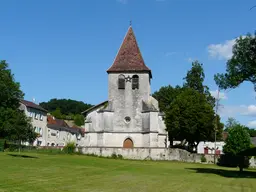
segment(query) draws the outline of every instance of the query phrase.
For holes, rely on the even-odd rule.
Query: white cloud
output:
[[[241,114],[243,115],[256,117],[256,105],[249,105],[248,107],[247,105],[246,111]]]
[[[228,99],[227,95],[223,92],[219,92],[219,99],[225,100]],[[210,91],[211,94],[216,100],[218,96],[218,90],[214,91]]]
[[[223,59],[227,60],[231,58],[232,56],[232,50],[233,46],[235,43],[235,39],[230,40],[225,41],[225,43],[221,44],[212,44],[208,46],[208,52],[211,57],[216,58],[221,60]]]
[[[249,106],[243,105],[231,106],[227,106],[223,105],[225,106],[220,106],[219,109],[219,113],[222,117],[226,116],[224,117],[232,117],[241,115],[243,116],[247,116],[256,117],[256,105],[247,105]]]
[[[238,38],[230,39],[232,40],[227,40],[223,43],[217,44],[212,44],[207,47],[208,52],[210,56],[210,57],[219,59],[220,60],[227,60],[231,58],[233,54],[232,52],[233,46],[234,45],[236,41],[239,37]],[[246,36],[242,36],[243,39]]]
[[[256,120],[252,120],[254,121],[249,121],[247,125],[248,127],[252,128],[256,128]]]
[[[115,0],[118,2],[123,4],[127,4],[128,2],[128,0]]]

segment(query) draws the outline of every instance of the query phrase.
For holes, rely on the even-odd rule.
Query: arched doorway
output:
[[[133,141],[129,138],[125,139],[125,141],[123,143],[123,148],[133,148]]]

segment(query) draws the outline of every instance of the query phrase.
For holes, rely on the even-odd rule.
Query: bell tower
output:
[[[126,130],[135,131],[140,131],[142,124],[141,112],[142,110],[142,101],[148,101],[150,96],[150,81],[152,77],[151,71],[145,64],[133,31],[132,27],[130,26],[121,45],[113,63],[111,67],[107,70],[108,76],[108,100],[111,106],[112,111],[114,111],[115,115],[113,123],[118,131]]]

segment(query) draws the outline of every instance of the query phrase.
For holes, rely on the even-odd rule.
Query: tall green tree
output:
[[[248,132],[245,128],[245,127],[239,124],[235,124],[233,127],[229,128],[228,132],[228,136],[225,142],[225,144],[223,148],[223,152],[227,155],[233,157],[234,161],[240,168],[241,171],[245,166],[243,157],[240,157],[238,154],[243,151],[250,148],[251,144],[250,136]]]
[[[233,54],[231,58],[227,61],[226,68],[226,72],[222,74],[216,74],[214,78],[216,82],[217,85],[222,89],[235,88],[245,81],[247,81],[251,82],[254,86],[255,92],[256,90],[256,36],[256,32],[255,35],[248,34],[247,36],[236,39],[235,45],[234,45],[232,50]]]
[[[191,88],[186,88],[183,92],[179,94],[175,100],[170,104],[170,108],[166,112],[165,123],[168,131],[172,138],[176,140],[185,141],[189,143],[190,149],[197,146],[200,141],[212,140],[214,135],[214,118],[215,120],[214,112],[212,106],[208,102],[206,96]]]
[[[236,119],[232,117],[229,117],[225,125],[225,131],[227,131],[231,128],[239,124],[237,120],[236,122]]]
[[[191,88],[199,92],[200,93],[205,95],[208,101],[212,106],[213,108],[215,105],[215,98],[210,94],[208,86],[204,85],[205,74],[204,73],[203,64],[199,63],[196,59],[196,61],[192,62],[192,68],[188,71],[186,77],[183,79],[185,80],[184,87],[187,88]]]
[[[1,60],[0,63],[0,120],[0,138],[10,139],[14,141],[30,141],[34,139],[35,135],[33,129],[31,129],[31,124],[27,118],[24,112],[19,110],[20,101],[23,97],[23,93],[20,89],[20,84],[14,80],[14,76],[11,72],[11,70],[5,60]]]
[[[15,81],[14,76],[11,72],[11,70],[8,66],[8,64],[5,60],[1,60],[0,63],[0,107],[2,108],[6,108],[17,109],[19,106],[20,99],[22,99],[24,95],[22,91],[20,89],[20,85],[19,83]]]
[[[165,86],[164,86],[159,89],[159,90],[154,92],[152,95],[157,101],[158,99],[160,111],[165,112],[169,109],[171,104],[175,99],[180,92],[181,92],[182,88],[179,86],[173,87],[171,85]]]

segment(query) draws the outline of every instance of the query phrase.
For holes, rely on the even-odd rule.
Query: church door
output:
[[[123,144],[123,148],[133,148],[133,141],[131,139],[127,138],[124,142]]]

